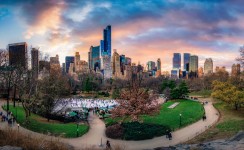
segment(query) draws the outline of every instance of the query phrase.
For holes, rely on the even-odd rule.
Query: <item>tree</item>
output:
[[[36,85],[37,87],[36,80],[31,76],[33,75],[32,72],[25,69],[21,69],[23,70],[18,70],[18,75],[19,75],[18,79],[19,79],[17,84],[16,85],[17,89],[19,92],[19,97],[21,100],[21,102],[25,112],[26,121],[28,124],[29,120],[29,116],[31,115],[31,110],[36,103],[37,103],[36,101],[37,99],[35,98],[36,90]]]
[[[188,87],[185,81],[181,81],[181,83],[179,85],[179,93],[180,97],[182,97],[188,95],[189,93]]]
[[[243,103],[244,105],[244,92],[239,90],[233,85],[231,83],[227,82],[214,81],[213,84],[213,91],[211,95],[212,97],[217,99],[222,100],[235,107],[236,111]]]
[[[121,117],[123,117],[123,120],[127,118],[128,118],[132,121],[140,121],[139,115],[152,115],[159,112],[160,108],[160,106],[157,101],[156,98],[153,93],[151,93],[147,90],[141,87],[141,80],[143,79],[136,77],[138,78],[133,79],[128,83],[128,87],[125,89],[121,90],[120,97],[121,100],[118,101],[119,105],[112,110],[112,118]]]
[[[52,113],[53,109],[58,102],[64,97],[70,95],[70,91],[71,91],[68,80],[68,79],[60,74],[62,73],[58,71],[60,70],[52,70],[54,71],[50,72],[50,75],[46,77],[39,81],[38,92],[37,96],[35,97],[39,100],[46,117],[48,120],[49,121],[51,113]]]
[[[113,89],[112,96],[113,99],[115,99],[119,98],[120,94],[120,90],[118,88],[114,88],[116,89]]]
[[[239,53],[240,51],[240,56],[236,58],[237,62],[238,60],[242,66],[243,70],[244,68],[244,46],[242,46],[241,48],[240,46]]]

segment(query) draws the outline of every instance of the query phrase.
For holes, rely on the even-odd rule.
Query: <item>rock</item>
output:
[[[9,146],[2,146],[4,147],[0,147],[0,150],[23,150],[23,149],[19,147]]]
[[[217,140],[209,142],[197,144],[181,144],[171,147],[167,147],[157,148],[154,150],[189,150],[193,149],[202,150],[237,150],[244,150],[244,132],[242,131],[240,132],[231,138],[226,140]]]

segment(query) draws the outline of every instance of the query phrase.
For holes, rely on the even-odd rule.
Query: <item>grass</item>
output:
[[[219,121],[216,125],[212,127],[208,130],[202,134],[193,139],[186,143],[200,143],[214,140],[219,139],[225,139],[229,138],[233,136],[237,133],[242,130],[243,132],[244,128],[244,108],[239,109],[238,111],[234,110],[234,108],[230,106],[226,103],[221,101],[216,101],[215,99],[214,107],[220,112],[221,116]]]
[[[25,114],[24,110],[22,107],[18,106],[15,108],[11,105],[9,106],[10,110],[14,115],[20,125],[28,129],[36,132],[43,133],[47,134],[48,133],[52,135],[65,137],[68,138],[77,137],[77,125],[73,123],[67,123],[67,124],[56,122],[46,122],[47,119],[40,116],[32,113],[29,119],[30,123],[26,123]],[[78,136],[81,136],[88,132],[89,128],[89,126],[85,124],[82,124],[78,126]],[[41,120],[45,120],[45,121],[41,121]],[[16,114],[17,112],[17,116]]]
[[[198,91],[195,91],[190,93],[189,96],[200,96],[206,98],[206,97],[210,97],[211,96],[211,92],[213,91],[210,90],[202,90]]]
[[[204,112],[201,104],[197,102],[188,100],[172,100],[174,101],[169,101],[161,106],[161,109],[159,114],[154,116],[150,116],[146,115],[142,116],[141,117],[144,123],[150,123],[167,126],[174,130],[175,129],[186,126],[197,121],[202,118]],[[106,124],[111,124],[117,121],[118,119],[112,120],[114,119],[109,118],[104,120]],[[176,102],[180,102],[180,104],[179,104],[173,109],[167,108],[171,105],[175,103]],[[181,121],[181,127],[180,124],[180,118],[179,114],[182,114]]]
[[[70,150],[71,148],[71,147],[65,144],[57,140],[59,139],[54,139],[51,141],[47,140],[44,136],[42,137],[35,137],[31,135],[26,135],[25,133],[19,132],[10,128],[8,128],[4,130],[0,130],[0,146],[5,146],[7,145],[19,147],[23,148],[25,150],[45,149],[48,150]]]
[[[25,133],[19,132],[18,131],[11,128],[8,128],[4,130],[0,130],[0,147],[3,146],[9,145],[12,146],[20,147],[25,150],[72,150],[77,149],[79,148],[75,148],[70,145],[63,143],[57,138],[57,139],[52,138],[50,141],[50,139],[46,139],[44,136],[40,136],[26,135]],[[126,147],[121,145],[116,144],[115,146],[113,143],[112,148],[114,150],[126,150]],[[94,146],[90,146],[92,147],[88,147],[80,149],[81,150],[101,150],[101,148],[98,148]]]

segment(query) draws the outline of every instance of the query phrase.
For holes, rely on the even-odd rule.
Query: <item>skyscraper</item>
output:
[[[70,66],[70,63],[74,63],[74,56],[66,56],[65,59],[65,69],[66,73],[69,73],[70,68],[69,70]]]
[[[102,56],[107,55],[109,55],[111,58],[111,25],[109,25],[104,29],[103,34],[103,40],[100,41],[100,46],[101,54]]]
[[[76,71],[78,67],[78,63],[80,62],[80,56],[79,52],[77,52],[75,53],[75,57],[74,64],[75,62],[74,66],[75,70]]]
[[[173,69],[181,69],[181,54],[179,53],[174,53],[173,56]]]
[[[157,63],[157,70],[160,70],[161,72],[161,62],[160,58],[158,58]]]
[[[25,42],[21,42],[23,43],[16,43],[10,44],[8,45],[9,55],[9,65],[13,66],[17,66],[22,67],[25,69],[29,68],[28,67],[27,52],[27,43]]]
[[[194,55],[192,56],[190,56],[190,64],[189,62],[190,66],[189,64],[190,77],[197,77],[198,71],[198,56]]]
[[[190,57],[190,53],[184,53],[184,63],[183,61],[184,65],[184,71],[189,71],[189,67]]]
[[[120,64],[122,75],[124,75],[125,66],[126,62],[126,58],[125,55],[120,55]]]
[[[151,61],[148,61],[147,64],[147,70],[150,71],[154,70],[156,67],[155,62]]]
[[[61,74],[61,69],[59,60],[59,56],[57,55],[54,57],[50,57],[50,73],[54,72],[55,73],[60,72]]]
[[[33,73],[33,76],[36,80],[38,78],[39,68],[39,50],[35,48],[32,48],[31,53],[31,65]]]
[[[88,64],[89,62],[89,69],[96,71],[96,69],[101,69],[101,62],[100,51],[100,47],[98,46],[92,46],[91,45],[90,50],[88,54],[89,58]]]
[[[213,62],[211,58],[209,58],[205,60],[204,65],[204,75],[212,74],[213,72]]]
[[[121,77],[121,73],[120,60],[120,56],[116,51],[115,49],[112,57],[112,73],[115,78]]]

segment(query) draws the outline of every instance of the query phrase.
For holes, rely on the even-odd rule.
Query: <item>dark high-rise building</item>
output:
[[[111,25],[109,25],[104,29],[103,34],[103,40],[100,41],[100,46],[101,54],[102,56],[107,55],[111,57]]]
[[[100,53],[100,47],[98,46],[92,46],[91,45],[90,50],[88,53],[89,61],[88,59],[89,65],[88,64],[89,68],[89,69],[94,70],[96,70],[98,67],[100,70],[101,66]]]
[[[198,56],[194,55],[192,55],[191,57],[190,55],[189,69],[190,74],[189,75],[190,78],[195,77],[199,76],[198,75]]]
[[[184,63],[183,61],[184,65],[184,71],[189,71],[189,67],[190,57],[190,53],[184,53]],[[188,66],[188,67],[187,68],[187,66]]]
[[[74,56],[66,56],[65,59],[65,70],[67,74],[69,71],[70,63],[74,63]]]
[[[33,73],[33,76],[36,80],[38,78],[39,70],[39,50],[35,48],[32,48],[31,53],[31,65]]]
[[[181,54],[179,53],[174,53],[173,56],[174,54],[173,59],[173,69],[181,69]]]
[[[9,55],[9,65],[14,66],[18,66],[22,67],[26,69],[28,68],[27,51],[27,43],[25,42],[21,42],[23,43],[16,43],[10,44],[8,45]]]
[[[122,75],[124,75],[125,66],[126,62],[126,58],[125,55],[120,55],[120,64]]]

